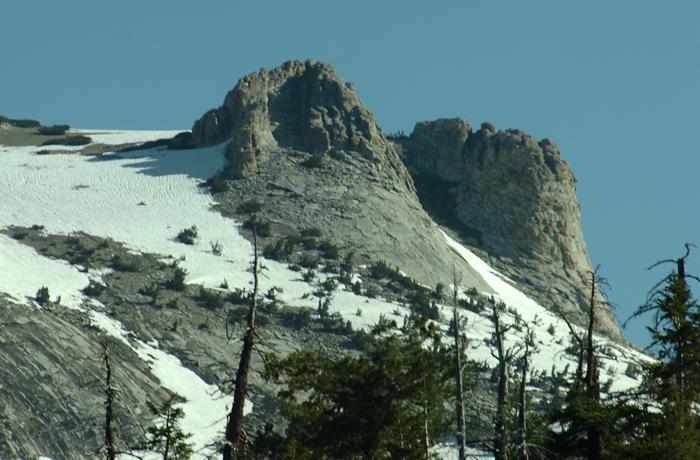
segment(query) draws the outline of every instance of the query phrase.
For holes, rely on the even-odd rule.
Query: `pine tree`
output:
[[[656,350],[658,361],[647,366],[642,391],[656,404],[656,410],[648,412],[638,423],[643,434],[634,440],[635,451],[639,458],[657,459],[661,458],[688,459],[696,458],[700,448],[700,420],[696,408],[700,401],[700,307],[693,298],[688,285],[688,279],[700,280],[686,273],[685,263],[690,251],[690,246],[686,244],[686,252],[683,257],[673,260],[660,261],[650,268],[669,262],[676,265],[676,269],[652,290],[648,302],[637,310],[633,317],[653,312],[653,324],[648,328],[652,337],[651,349]]]
[[[163,460],[181,460],[188,459],[191,455],[193,451],[191,445],[186,441],[191,435],[184,432],[179,424],[184,415],[184,410],[176,405],[184,401],[185,399],[175,393],[160,405],[147,400],[147,405],[156,419],[156,423],[147,429],[147,438],[145,444],[146,449],[156,452],[161,453]]]
[[[283,435],[268,431],[256,439],[255,446],[264,446],[265,452],[257,452],[262,458],[299,459],[366,459],[383,458],[428,459],[432,446],[452,432],[451,417],[446,404],[454,392],[451,383],[453,363],[450,351],[441,343],[439,328],[422,318],[406,326],[400,334],[394,322],[383,322],[372,332],[366,353],[335,358],[321,351],[299,350],[280,360],[269,357],[267,364],[267,376],[282,385],[283,412],[288,420],[287,432]]]

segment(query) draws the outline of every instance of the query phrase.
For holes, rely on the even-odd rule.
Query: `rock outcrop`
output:
[[[459,220],[480,234],[481,247],[501,262],[500,268],[546,306],[549,302],[547,296],[552,295],[559,305],[567,311],[584,311],[588,304],[585,287],[590,283],[591,264],[583,236],[575,188],[576,180],[569,166],[561,157],[558,147],[548,139],[538,141],[519,130],[498,130],[490,123],[484,123],[476,132],[462,119],[441,119],[434,121],[417,123],[409,138],[403,143],[406,161],[426,174],[438,177],[448,183],[457,205],[455,211]],[[601,328],[613,337],[620,338],[622,334],[608,311],[601,319]]]
[[[330,65],[313,61],[290,61],[272,70],[265,69],[245,76],[227,95],[222,106],[208,112],[193,125],[191,142],[196,146],[206,146],[232,139],[228,147],[228,157],[231,161],[230,172],[233,177],[244,177],[257,171],[260,163],[265,161],[270,150],[279,147],[303,151],[318,155],[336,154],[340,152],[359,155],[377,164],[379,171],[388,166],[396,174],[402,163],[395,150],[387,141],[372,115],[363,105],[355,94],[353,84],[344,82]]]

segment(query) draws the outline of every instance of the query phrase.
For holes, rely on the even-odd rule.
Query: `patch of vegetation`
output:
[[[256,232],[259,237],[267,237],[271,236],[271,223],[267,221],[262,221],[254,216],[246,220],[243,224],[243,228],[251,231],[252,232],[255,227]]]
[[[321,251],[322,255],[325,259],[336,260],[340,259],[340,249],[337,245],[327,240],[319,242],[318,247],[319,251]]]
[[[200,285],[199,299],[202,303],[203,307],[210,310],[219,310],[224,306],[226,299],[221,293],[207,289]]]
[[[198,229],[196,225],[193,225],[192,227],[184,229],[177,234],[176,239],[184,244],[190,245],[194,245],[198,237]]]
[[[0,123],[2,123],[21,128],[38,128],[42,125],[36,120],[28,119],[13,119],[5,117],[0,114]]]
[[[325,167],[326,160],[324,155],[314,155],[300,163],[300,166],[311,169],[321,169]]]
[[[216,174],[207,180],[204,184],[209,187],[213,194],[221,193],[225,192],[229,190],[229,185],[225,182],[224,176],[222,172],[217,172]]]
[[[129,255],[125,256],[119,255],[121,254],[117,254],[112,257],[111,266],[114,270],[124,272],[139,272],[142,268],[138,258]]]
[[[89,285],[83,289],[83,293],[88,296],[93,297],[98,297],[106,291],[106,286],[94,280],[90,280]]]
[[[63,135],[70,129],[69,125],[61,124],[62,125],[42,126],[38,128],[38,133],[44,135]]]
[[[44,286],[40,287],[42,288],[39,288],[35,296],[35,301],[42,306],[50,303],[50,295],[48,287]]]
[[[319,266],[319,261],[318,257],[312,254],[308,253],[304,253],[300,258],[298,263],[301,267],[309,269],[315,269]]]
[[[174,270],[172,278],[166,282],[166,288],[176,291],[181,292],[186,289],[185,278],[187,273],[186,269],[180,267],[176,265]]]
[[[416,186],[417,195],[421,204],[424,208],[433,218],[438,223],[454,230],[463,242],[472,246],[479,247],[482,243],[482,237],[481,232],[465,224],[459,219],[455,210],[457,207],[456,199],[451,190],[453,184],[425,173],[414,167],[407,168],[413,179]]]
[[[80,135],[70,136],[59,138],[54,139],[50,139],[42,143],[41,145],[54,145],[77,146],[86,145],[91,143],[92,139],[88,136]]]
[[[259,213],[262,209],[262,204],[258,200],[252,199],[244,202],[239,205],[236,211],[241,214],[254,214]]]
[[[299,243],[299,238],[289,236],[278,240],[273,244],[269,244],[264,247],[262,253],[265,258],[280,261],[289,261],[291,256],[293,255]]]

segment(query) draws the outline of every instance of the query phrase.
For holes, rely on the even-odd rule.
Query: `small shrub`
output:
[[[273,244],[269,244],[264,247],[262,253],[265,258],[280,261],[287,261],[294,252],[298,243],[297,239],[289,237],[278,240]]]
[[[336,289],[338,285],[336,281],[332,278],[327,278],[321,285],[322,289],[327,293],[332,293]]]
[[[243,214],[254,214],[259,213],[262,209],[262,205],[258,200],[252,199],[244,202],[239,205],[237,209],[238,213]]]
[[[42,126],[38,128],[38,133],[44,135],[63,135],[71,128],[67,125],[64,124],[62,125]]]
[[[48,287],[44,286],[40,287],[42,288],[39,288],[35,296],[35,301],[41,305],[46,305],[51,302],[50,301],[50,295]]]
[[[93,280],[90,280],[89,285],[83,289],[83,293],[88,296],[93,297],[99,297],[106,290],[106,286],[97,282]]]
[[[304,253],[300,258],[298,263],[301,267],[309,269],[315,269],[318,267],[319,261],[318,257],[312,254]]]
[[[198,229],[196,225],[194,225],[191,227],[183,230],[178,233],[176,239],[182,243],[189,245],[194,245],[198,237]]]
[[[259,237],[269,237],[271,234],[271,223],[267,221],[260,221],[257,217],[253,216],[245,221],[243,224],[243,228],[252,231],[254,229]]]
[[[43,155],[50,154],[51,152],[51,150],[45,149],[41,149],[36,152],[37,155]]]
[[[210,187],[212,193],[214,194],[221,193],[225,192],[229,190],[229,186],[224,179],[222,172],[218,172],[206,181],[205,185]]]
[[[370,266],[370,276],[375,279],[380,280],[378,279],[390,278],[394,275],[395,271],[386,261],[382,260],[374,263]]]
[[[312,169],[319,169],[325,167],[325,156],[321,155],[314,155],[300,163],[301,166]]]
[[[128,256],[124,257],[118,254],[112,257],[111,264],[112,268],[117,271],[128,272],[138,272],[141,270],[141,266],[137,258]]]
[[[207,289],[202,286],[200,286],[199,298],[202,303],[204,307],[210,310],[217,310],[223,307],[226,300],[222,294],[217,292],[213,291]]]
[[[339,247],[330,241],[325,240],[319,243],[318,248],[321,252],[323,257],[327,259],[334,260],[338,260],[340,257],[340,251]]]
[[[234,304],[239,304],[239,305],[248,303],[250,298],[250,293],[245,290],[239,288],[235,288],[232,292],[228,294],[227,299],[230,302]]]
[[[320,228],[318,227],[309,227],[302,229],[300,232],[300,236],[303,237],[312,237],[319,238],[322,236],[322,232]]]
[[[219,287],[222,289],[227,290],[229,289],[229,285],[226,279],[224,279],[223,282],[220,283]]]
[[[548,328],[547,327],[547,331],[550,335],[554,336],[555,334],[555,328],[554,324],[550,324]]]
[[[171,309],[178,309],[179,307],[177,300],[178,299],[173,298],[165,304],[166,308]]]
[[[641,374],[642,370],[640,365],[634,362],[629,362],[625,370],[624,374],[628,377],[633,379],[637,379]]]
[[[185,280],[187,273],[186,269],[176,266],[171,279],[166,282],[166,287],[169,289],[180,292],[185,290],[186,288]]]
[[[308,283],[312,282],[315,278],[316,277],[316,273],[313,269],[308,269],[308,270],[304,272],[302,276],[304,281]]]
[[[381,293],[381,291],[378,287],[374,285],[371,285],[367,287],[365,291],[365,295],[370,298],[374,298],[378,297]]]
[[[356,316],[360,317],[362,316],[362,312],[361,308],[358,308],[355,314],[356,314]]]
[[[214,242],[210,242],[211,250],[212,248],[212,253],[217,256],[221,256],[223,252],[223,245],[218,241]]]
[[[302,236],[300,239],[300,243],[305,249],[309,250],[313,250],[318,248],[319,242],[317,238],[316,237],[308,236]]]
[[[362,293],[362,284],[360,281],[356,281],[356,282],[352,284],[352,292],[357,295],[361,295]]]
[[[313,322],[312,310],[308,308],[295,308],[285,307],[280,312],[281,322],[286,326],[297,330],[308,327]]]

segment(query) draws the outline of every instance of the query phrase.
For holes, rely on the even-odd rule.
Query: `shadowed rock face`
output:
[[[342,81],[330,65],[311,61],[290,61],[271,71],[266,69],[244,76],[226,97],[222,106],[208,112],[193,125],[192,140],[195,146],[211,145],[233,138],[227,150],[231,163],[231,176],[240,178],[257,171],[260,163],[265,161],[269,150],[278,147],[294,149],[320,155],[342,152],[359,155],[375,163],[380,171],[388,167],[401,176],[403,168],[398,154],[381,132],[373,116],[362,104],[355,94],[353,85]],[[410,177],[405,173],[403,179],[410,183]]]
[[[558,147],[548,139],[538,141],[519,130],[497,131],[491,123],[484,123],[476,132],[462,119],[440,119],[435,121],[418,123],[404,146],[407,162],[422,171],[448,182],[457,204],[456,213],[461,222],[479,231],[483,248],[510,267],[509,275],[526,287],[529,293],[547,305],[545,292],[550,291],[564,310],[583,310],[587,308],[586,287],[590,285],[591,264],[583,236],[575,188],[576,180],[567,163],[561,159]],[[601,329],[615,337],[622,337],[610,313],[601,318]]]

